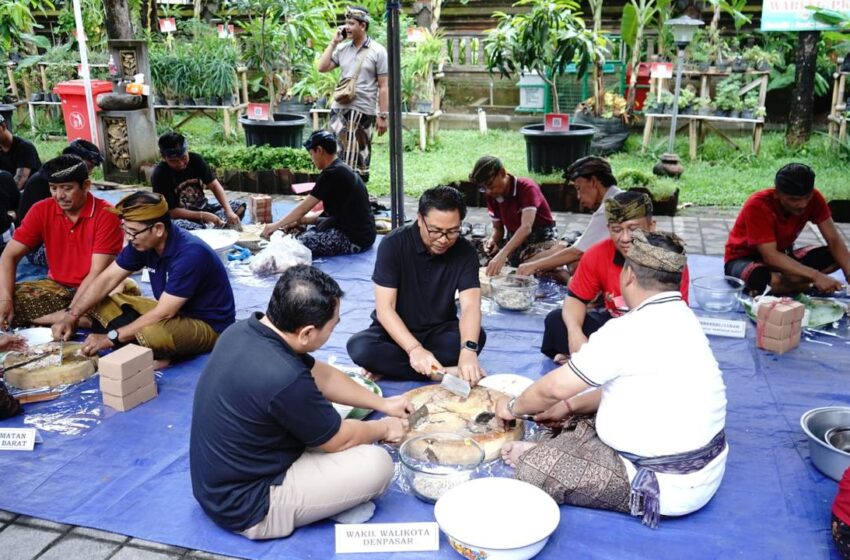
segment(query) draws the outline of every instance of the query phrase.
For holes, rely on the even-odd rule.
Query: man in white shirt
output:
[[[721,372],[699,323],[678,290],[687,258],[680,240],[671,234],[636,232],[620,278],[622,293],[631,312],[604,324],[565,365],[547,374],[515,399],[498,401],[496,411],[503,421],[534,414],[534,420],[563,428],[559,435],[539,443],[517,442],[504,445],[502,457],[517,469],[516,477],[544,488],[557,502],[627,512],[642,517],[643,523],[655,528],[661,515],[684,515],[702,508],[712,497],[721,483],[728,451],[724,433],[726,404],[725,387]],[[595,418],[576,417],[595,414]]]
[[[540,273],[551,273],[555,279],[566,284],[582,256],[592,246],[608,236],[607,220],[605,214],[604,201],[622,192],[618,187],[610,165],[606,160],[596,156],[587,156],[576,161],[565,171],[566,182],[577,189],[580,207],[594,210],[590,220],[582,235],[570,247],[561,243],[536,255],[533,260],[522,263],[519,267],[517,273],[523,275],[530,275]]]

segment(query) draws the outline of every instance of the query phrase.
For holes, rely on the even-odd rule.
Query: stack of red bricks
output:
[[[273,222],[272,211],[272,198],[268,195],[259,194],[257,195],[251,195],[249,199],[249,206],[251,214],[253,218],[253,222],[259,224],[269,224]]]
[[[104,404],[114,409],[125,412],[158,396],[154,373],[154,362],[152,350],[133,344],[129,344],[98,360],[98,367],[100,378],[100,388],[102,392]]]
[[[802,329],[802,322],[805,312],[805,307],[799,302],[784,298],[773,302],[759,305],[757,313],[757,346],[765,350],[782,354],[798,346],[800,342]]]

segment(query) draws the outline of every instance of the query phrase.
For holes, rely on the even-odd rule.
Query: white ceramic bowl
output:
[[[451,489],[469,480],[477,468],[484,462],[485,452],[475,440],[452,433],[429,433],[413,437],[404,442],[400,448],[399,455],[404,477],[413,494],[423,501],[433,503]],[[451,453],[451,460],[439,450],[442,445],[446,453]]]
[[[732,312],[738,309],[739,302],[744,286],[744,281],[731,276],[703,276],[693,279],[691,292],[697,303],[703,310],[714,312]]]
[[[524,560],[532,558],[541,551],[560,522],[560,508],[550,496],[536,486],[510,478],[482,478],[468,481],[446,492],[437,502],[435,508],[435,517],[441,529],[447,536],[450,544],[458,553],[466,558],[486,558],[490,560]]]
[[[224,263],[227,264],[227,254],[236,243],[239,237],[239,232],[228,229],[204,229],[200,230],[193,230],[189,232],[201,239],[213,249]]]

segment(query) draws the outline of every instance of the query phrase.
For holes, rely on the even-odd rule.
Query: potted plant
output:
[[[675,99],[674,95],[670,91],[665,91],[661,93],[660,100],[663,110],[664,114],[672,114],[673,104],[674,106]]]
[[[742,99],[738,97],[731,105],[729,116],[731,118],[740,118],[742,109],[743,111],[744,103]]]
[[[754,118],[763,120],[766,116],[766,107],[762,106],[761,107],[757,107],[754,111]]]
[[[674,216],[678,208],[679,188],[676,181],[668,178],[660,178],[650,173],[646,173],[635,169],[625,169],[617,175],[617,186],[623,190],[632,190],[646,193],[652,199],[654,215],[661,215]]]
[[[711,63],[710,57],[710,53],[702,49],[694,51],[691,57],[697,71],[703,73],[709,72]]]
[[[742,53],[743,58],[757,71],[769,71],[774,65],[779,64],[782,60],[781,54],[777,52],[767,51],[758,46],[751,46]]]
[[[678,101],[678,105],[679,113],[685,115],[692,114],[692,104],[696,96],[695,92],[691,86],[689,86],[684,89],[680,90],[680,93]]]
[[[587,28],[579,14],[580,4],[573,0],[521,0],[514,5],[524,10],[512,16],[499,11],[494,14],[499,23],[497,27],[489,32],[485,40],[486,65],[489,70],[497,70],[507,78],[524,70],[534,70],[550,85],[555,112],[560,111],[554,78],[565,73],[569,65],[575,62],[578,77],[582,77],[596,60],[603,56],[604,40]],[[528,170],[540,173],[551,173],[559,169],[566,169],[572,162],[588,153],[595,130],[592,126],[580,124],[571,125],[568,131],[546,132],[542,123],[524,126],[521,130],[526,142]]]
[[[745,96],[743,102],[743,107],[741,115],[741,118],[750,119],[755,118],[755,110],[759,107],[758,98],[758,93],[755,91],[750,91]]]
[[[693,102],[693,107],[696,112],[699,116],[710,116],[712,108],[711,107],[712,103],[710,98],[706,97],[697,97]]]
[[[731,111],[735,108],[740,98],[738,91],[741,86],[740,78],[736,76],[730,76],[721,81],[717,84],[715,100],[718,110],[723,112],[720,116],[730,116]]]
[[[438,33],[434,35],[424,29],[421,34],[423,39],[409,45],[403,52],[402,63],[402,73],[407,74],[412,82],[412,91],[409,91],[408,104],[415,100],[417,113],[430,113],[435,109],[434,102],[438,101],[442,94],[442,88],[437,86],[434,77],[435,71],[440,71],[444,63],[448,61],[448,57],[443,46],[444,41],[442,35]]]

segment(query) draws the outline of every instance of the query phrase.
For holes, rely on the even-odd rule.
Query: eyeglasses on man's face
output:
[[[486,194],[489,191],[493,189],[495,181],[498,177],[498,173],[486,181],[480,184],[478,189],[480,193]]]
[[[122,225],[122,230],[127,237],[131,240],[135,240],[137,236],[138,236],[147,231],[153,228],[155,224],[151,224],[140,230],[132,230],[127,228],[127,227]]]
[[[460,236],[461,232],[459,227],[448,230],[439,229],[431,226],[423,219],[429,238],[433,241],[437,241],[444,237],[448,240],[455,240]]]

